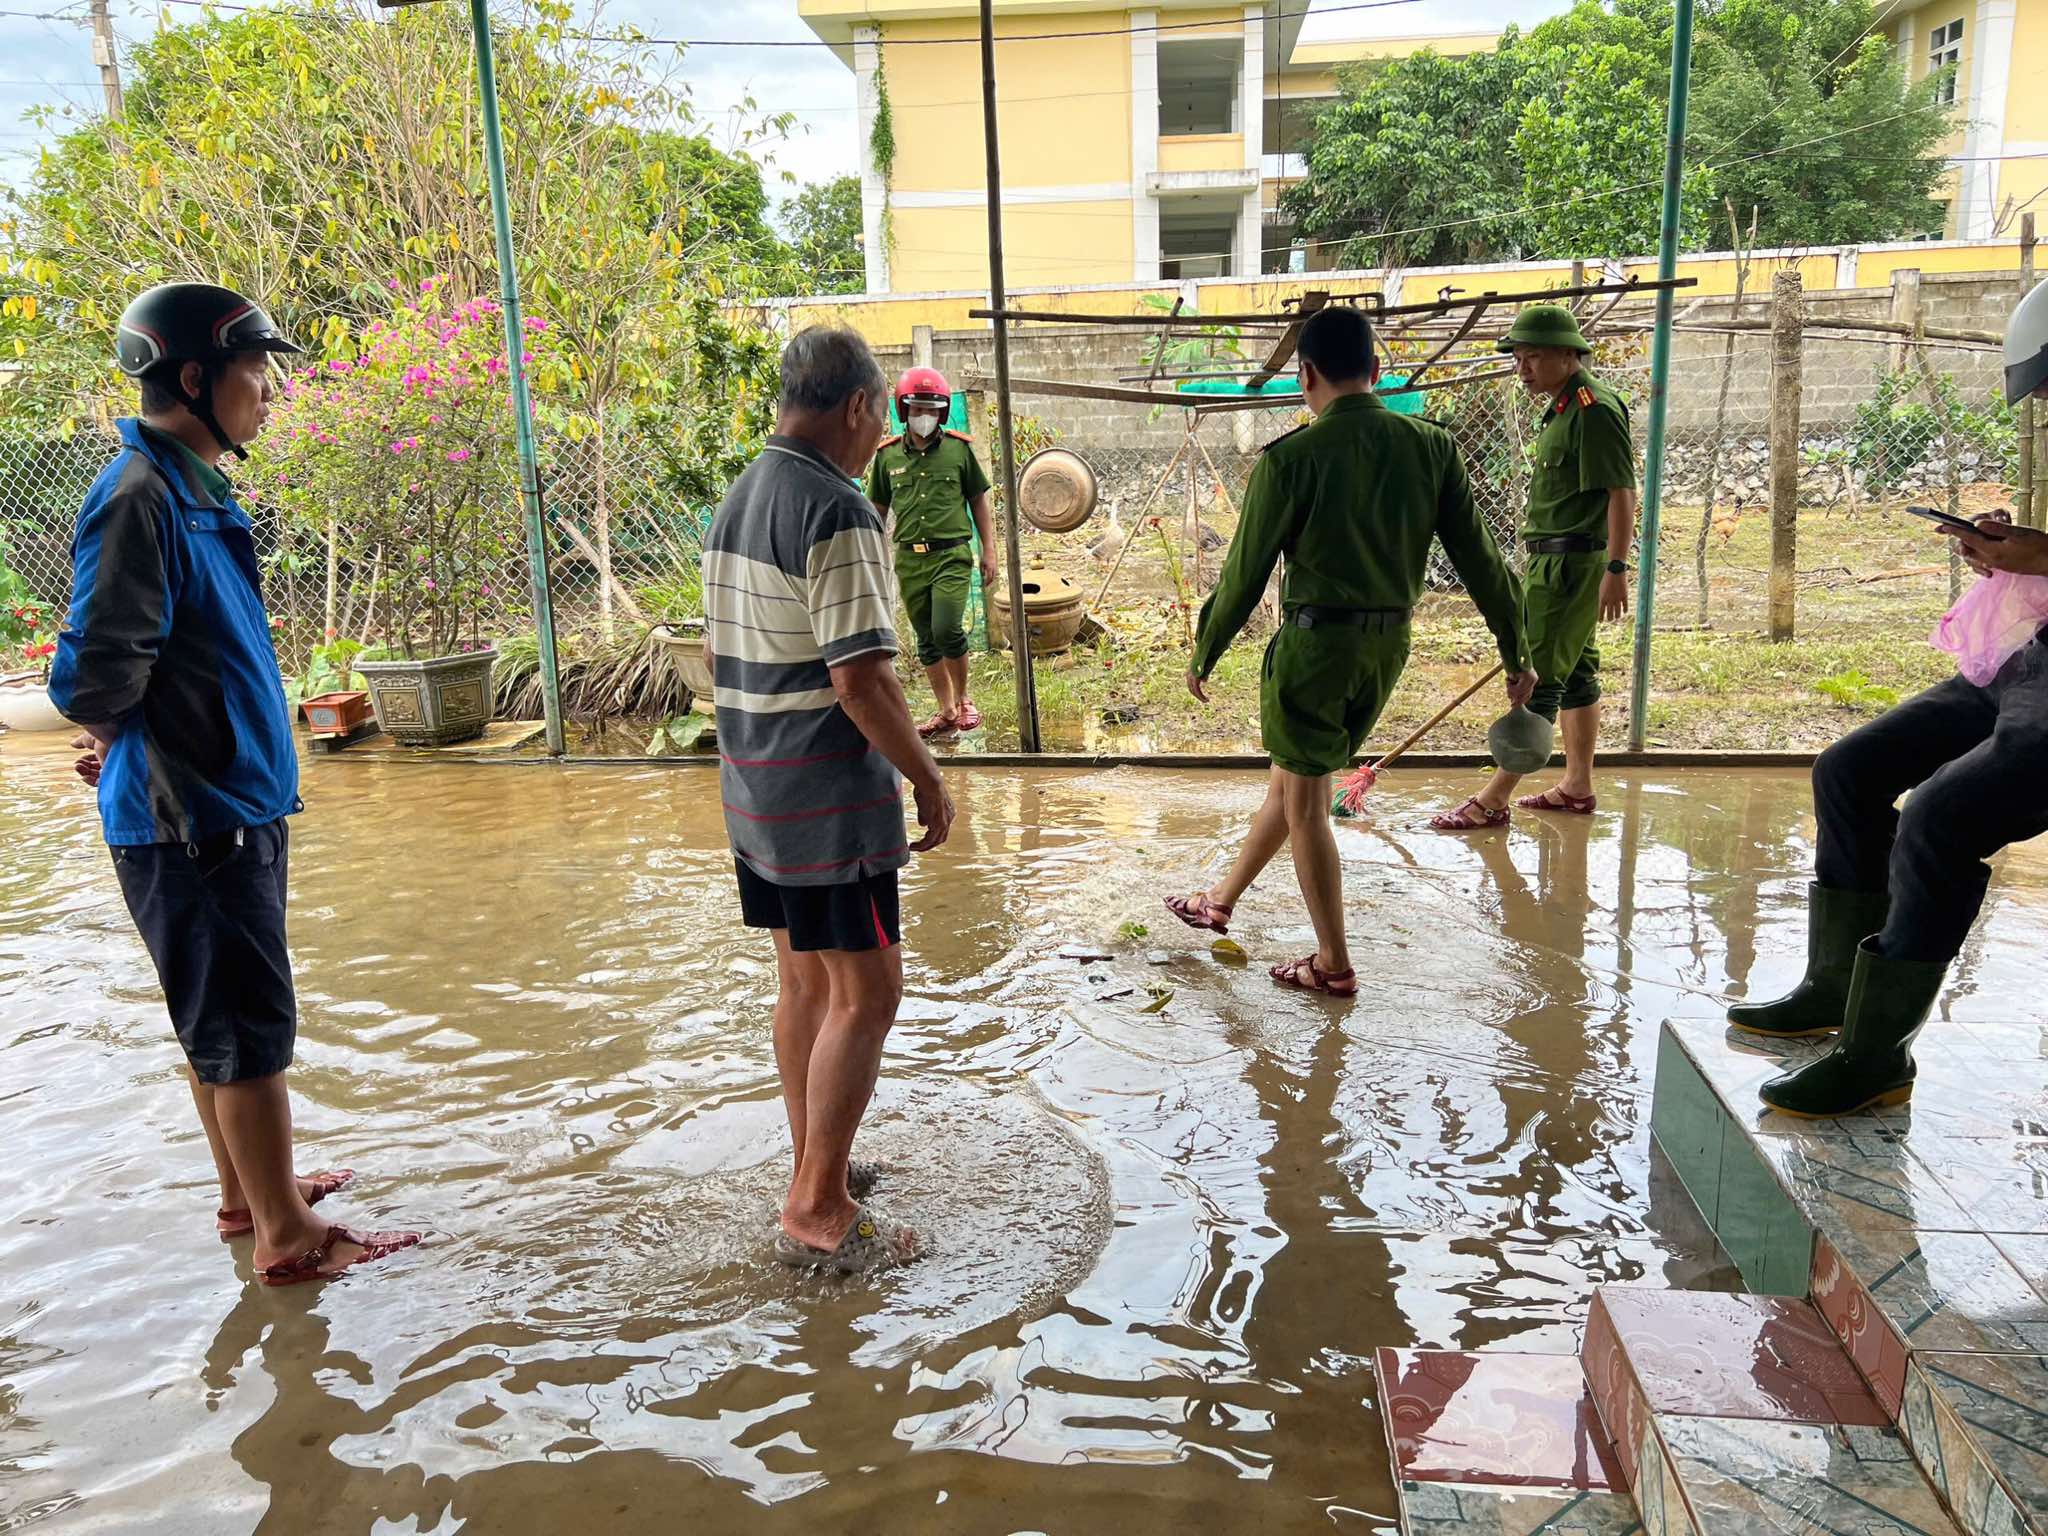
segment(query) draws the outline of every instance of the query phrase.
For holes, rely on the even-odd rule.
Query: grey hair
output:
[[[886,411],[887,379],[868,344],[855,330],[813,325],[798,332],[784,348],[780,361],[780,407],[785,410],[828,412],[841,408],[856,391],[867,390],[871,400]]]

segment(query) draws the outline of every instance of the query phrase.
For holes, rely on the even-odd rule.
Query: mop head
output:
[[[1493,723],[1488,733],[1489,752],[1498,767],[1510,773],[1525,774],[1541,769],[1549,760],[1553,749],[1555,732],[1551,722],[1523,706],[1516,706]]]
[[[1332,814],[1340,818],[1348,818],[1361,815],[1365,798],[1377,782],[1377,774],[1371,765],[1362,765],[1339,781],[1332,800]]]

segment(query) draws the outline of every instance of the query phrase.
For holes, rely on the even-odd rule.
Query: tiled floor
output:
[[[1627,1494],[1576,1491],[1536,1492],[1487,1487],[1474,1488],[1437,1484],[1415,1484],[1402,1489],[1408,1536],[1639,1536],[1643,1529]]]
[[[1688,1388],[1728,1405],[1710,1416],[1658,1420],[1701,1530],[1910,1532],[1958,1529],[1939,1508],[1916,1501],[1937,1489],[1966,1536],[2048,1536],[2048,1028],[2032,1023],[1935,1026],[1918,1052],[1922,1072],[1910,1105],[1854,1120],[1799,1123],[1763,1110],[1754,1091],[1771,1070],[1753,1041],[1708,1018],[1667,1024],[1653,1118],[1660,1144],[1754,1290],[1794,1290],[1784,1276],[1802,1241],[1809,1245],[1812,1308],[1869,1386],[1879,1418],[1851,1410],[1835,1426],[1774,1423],[1794,1415],[1753,1412],[1775,1389],[1753,1362],[1738,1371],[1728,1362],[1736,1339],[1673,1345],[1674,1393]],[[1735,1326],[1728,1298],[1688,1299],[1707,1329]],[[1792,1362],[1784,1375],[1833,1404],[1831,1385]],[[1793,1209],[1804,1235],[1788,1234],[1779,1201]],[[1789,1388],[1780,1403],[1814,1405]],[[1804,1349],[1808,1337],[1796,1328],[1784,1336]],[[1652,1339],[1639,1354],[1656,1360]]]
[[[1383,1412],[1390,1431],[1398,1478],[1413,1481],[1603,1490],[1620,1485],[1612,1449],[1587,1396],[1585,1379],[1577,1356],[1447,1352],[1380,1349],[1377,1362],[1383,1387]]]

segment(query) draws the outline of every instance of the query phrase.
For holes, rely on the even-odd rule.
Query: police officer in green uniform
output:
[[[1340,865],[1330,826],[1330,775],[1346,767],[1376,721],[1409,656],[1411,610],[1423,593],[1431,538],[1439,539],[1498,642],[1511,704],[1527,701],[1538,680],[1526,667],[1520,588],[1475,508],[1465,468],[1452,437],[1439,426],[1389,411],[1372,390],[1378,373],[1370,321],[1353,307],[1318,310],[1302,327],[1298,341],[1302,393],[1317,419],[1267,446],[1250,478],[1237,531],[1215,590],[1203,609],[1187,680],[1194,697],[1206,701],[1205,681],[1258,604],[1278,557],[1286,554],[1282,625],[1266,649],[1261,684],[1261,735],[1272,762],[1268,793],[1228,876],[1208,889],[1165,898],[1169,910],[1191,926],[1225,933],[1236,900],[1288,841],[1316,934],[1317,952],[1270,971],[1284,985],[1349,996],[1358,990],[1345,932]]]
[[[983,720],[968,695],[967,613],[975,564],[974,539],[978,531],[982,580],[986,587],[994,576],[990,484],[965,435],[941,429],[951,405],[950,385],[936,369],[915,366],[900,377],[896,392],[898,411],[907,431],[882,443],[869,475],[868,495],[877,508],[893,516],[895,566],[904,601],[937,703],[937,712],[918,729],[926,737],[977,729]]]
[[[1588,814],[1596,807],[1591,776],[1598,732],[1600,687],[1597,624],[1623,616],[1629,600],[1628,554],[1638,506],[1627,402],[1586,370],[1590,348],[1571,312],[1562,305],[1544,304],[1525,308],[1496,347],[1513,355],[1522,386],[1545,404],[1532,452],[1532,474],[1523,534],[1528,560],[1524,576],[1526,633],[1531,665],[1541,678],[1529,708],[1561,724],[1566,759],[1565,774],[1554,788],[1515,801],[1523,809]],[[1511,817],[1507,804],[1521,776],[1501,770],[1477,795],[1431,821],[1440,830],[1460,831],[1505,825]]]

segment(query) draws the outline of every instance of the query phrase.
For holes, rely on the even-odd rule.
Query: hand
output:
[[[1191,670],[1186,675],[1186,684],[1190,693],[1196,700],[1205,704],[1209,702],[1209,696],[1206,689],[1204,680]]]
[[[2048,575],[2048,534],[2012,525],[1996,513],[1977,520],[1976,531],[1968,534],[1942,530],[1948,536],[1955,539],[1963,559],[1978,575],[1988,575],[1995,571],[2041,576]]]
[[[979,567],[983,584],[985,590],[993,590],[996,580],[996,565],[992,554],[984,553],[980,561]]]
[[[97,787],[111,742],[88,731],[81,731],[70,743],[71,747],[84,753],[74,764],[74,770],[88,786]]]
[[[1599,608],[1601,621],[1611,621],[1619,619],[1627,613],[1629,604],[1629,582],[1627,574],[1610,572],[1603,575],[1599,590]]]
[[[1535,671],[1526,670],[1508,674],[1505,678],[1505,686],[1511,709],[1525,707],[1532,697],[1539,680]]]
[[[910,852],[921,853],[935,848],[947,841],[955,814],[954,806],[941,780],[935,778],[929,786],[914,786],[913,794],[918,821],[924,829],[924,835],[910,845]]]

